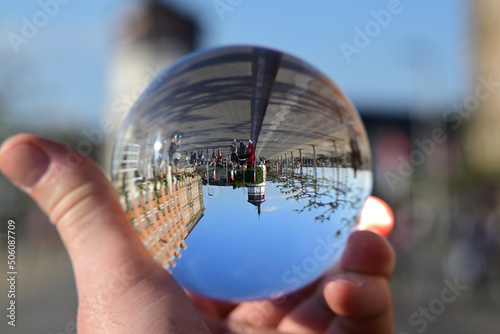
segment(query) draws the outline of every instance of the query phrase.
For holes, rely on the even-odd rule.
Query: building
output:
[[[483,175],[493,176],[497,177],[500,173],[498,167],[500,163],[500,152],[498,148],[500,141],[500,132],[498,128],[500,124],[500,91],[497,83],[500,78],[500,46],[498,42],[500,25],[498,18],[500,14],[500,2],[495,0],[475,0],[472,6],[476,15],[475,21],[476,25],[474,30],[477,44],[476,54],[477,64],[477,77],[471,88],[471,94],[464,99],[463,104],[454,124],[456,128],[466,122],[466,151],[469,166],[475,171]]]
[[[109,82],[107,107],[105,111],[105,117],[111,121],[114,126],[111,130],[107,132],[102,155],[102,164],[105,170],[109,170],[110,159],[115,139],[120,125],[138,98],[161,71],[170,65],[176,60],[195,49],[195,43],[198,32],[198,27],[194,20],[178,13],[158,0],[142,0],[127,14],[123,14],[120,22],[124,23],[117,27],[118,33],[115,40],[114,50],[109,65]]]
[[[138,145],[130,144],[126,147],[115,182],[119,184],[121,204],[143,244],[158,262],[167,269],[176,265],[175,259],[181,257],[181,249],[187,249],[186,239],[203,216],[204,209],[202,187],[202,176],[191,168],[184,168],[176,174],[162,172],[151,179],[146,179],[137,167],[137,160],[140,154]]]

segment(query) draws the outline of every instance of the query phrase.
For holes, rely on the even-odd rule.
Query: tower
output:
[[[198,29],[196,24],[191,20],[181,15],[158,0],[143,0],[127,15],[121,20],[123,24],[119,26],[114,51],[109,64],[109,87],[108,99],[104,116],[111,121],[113,125],[111,130],[107,132],[101,159],[105,171],[109,170],[113,146],[117,132],[123,120],[137,99],[157,75],[161,71],[183,55],[192,51],[195,47],[195,42]]]
[[[458,116],[461,122],[456,124],[467,122],[466,151],[469,163],[473,170],[484,175],[499,176],[500,154],[498,147],[500,140],[500,133],[497,129],[500,125],[500,88],[498,82],[500,82],[500,46],[498,42],[500,25],[498,18],[500,14],[500,2],[493,0],[477,0],[473,2],[476,14],[475,41],[477,45],[476,51],[477,67],[477,78],[472,86],[470,94],[464,99],[462,111]]]
[[[259,216],[261,212],[261,205],[265,200],[265,181],[264,183],[256,184],[248,184],[247,187],[248,198],[248,202],[258,207],[258,211]]]

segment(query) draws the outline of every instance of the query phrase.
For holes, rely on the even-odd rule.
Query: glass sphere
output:
[[[118,133],[112,164],[112,179],[130,221],[144,245],[158,262],[186,289],[211,298],[228,301],[256,300],[276,297],[298,290],[319,278],[339,257],[350,233],[357,225],[361,209],[372,188],[371,158],[366,132],[355,109],[338,87],[317,70],[297,58],[275,50],[250,46],[231,46],[195,52],[181,59],[157,76],[134,105]]]

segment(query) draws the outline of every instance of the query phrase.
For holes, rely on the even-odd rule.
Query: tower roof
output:
[[[127,21],[122,32],[128,38],[139,41],[144,41],[153,43],[165,38],[176,39],[190,43],[191,49],[194,47],[194,41],[198,28],[195,22],[191,19],[177,12],[173,9],[164,4],[159,0],[145,0],[140,10],[135,12]]]

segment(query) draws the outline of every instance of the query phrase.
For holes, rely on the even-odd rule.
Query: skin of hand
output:
[[[70,147],[28,134],[21,134],[8,139],[0,149],[0,168],[3,174],[35,200],[56,227],[69,254],[73,267],[78,293],[79,306],[77,318],[78,333],[296,333],[304,334],[315,333],[392,333],[392,307],[388,281],[394,268],[395,258],[392,248],[385,238],[370,231],[355,231],[350,237],[340,260],[320,281],[298,292],[273,300],[248,302],[232,304],[210,300],[184,291],[168,273],[150,255],[139,240],[122,209],[115,190],[100,168],[91,160]],[[370,229],[370,209],[364,209],[365,228]]]

